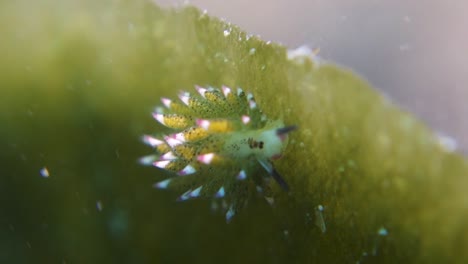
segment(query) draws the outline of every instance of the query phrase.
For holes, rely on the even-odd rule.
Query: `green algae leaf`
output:
[[[37,262],[104,263],[127,262],[301,262],[339,263],[344,262],[466,262],[468,241],[467,219],[468,198],[466,193],[468,166],[465,158],[444,148],[439,139],[423,124],[388,101],[352,72],[315,59],[310,54],[288,59],[286,48],[248,35],[239,28],[191,7],[163,10],[150,1],[13,1],[0,3],[0,102],[2,178],[3,240],[2,262]],[[149,151],[139,142],[142,134],[163,129],[152,120],[151,112],[161,96],[173,97],[182,89],[190,90],[196,84],[203,85],[240,87],[252,92],[266,115],[300,127],[291,136],[289,145],[283,158],[275,164],[290,186],[289,194],[274,186],[275,205],[271,207],[260,198],[254,200],[228,225],[221,214],[209,212],[209,201],[199,200],[182,203],[173,202],[178,194],[153,190],[152,184],[168,175],[164,172],[140,166],[136,160]],[[50,177],[41,177],[39,172],[46,167]]]

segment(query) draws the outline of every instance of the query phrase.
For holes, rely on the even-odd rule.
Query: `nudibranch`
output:
[[[165,98],[160,99],[165,107],[157,107],[153,115],[158,122],[174,131],[172,134],[156,136],[148,135],[143,135],[143,142],[155,149],[155,154],[140,158],[140,162],[145,165],[151,165],[171,172],[171,177],[157,183],[153,186],[160,189],[170,188],[184,191],[178,200],[183,201],[199,197],[213,197],[212,209],[222,207],[226,213],[226,220],[229,221],[241,207],[245,206],[250,196],[257,192],[265,195],[269,190],[269,179],[273,178],[283,190],[288,191],[288,185],[281,175],[273,167],[272,161],[281,157],[288,141],[288,133],[296,129],[296,126],[285,126],[281,120],[271,120],[266,117],[259,108],[252,94],[246,93],[241,89],[234,89],[224,86],[220,89],[210,87],[206,88],[195,86],[199,95],[182,92],[179,95],[180,102]]]

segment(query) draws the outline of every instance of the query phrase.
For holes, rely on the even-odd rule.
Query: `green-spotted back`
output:
[[[288,141],[288,133],[294,130],[295,126],[285,126],[281,120],[270,120],[259,109],[252,94],[246,93],[239,88],[235,91],[228,87],[224,86],[220,89],[210,87],[206,88],[196,86],[199,96],[184,92],[179,93],[180,103],[167,98],[161,98],[164,107],[158,107],[153,114],[154,118],[161,124],[174,130],[174,134],[155,136],[143,135],[143,142],[155,149],[156,154],[143,157],[139,161],[145,165],[151,165],[172,172],[173,176],[155,184],[155,188],[164,189],[168,188],[185,191],[177,200],[182,201],[199,197],[213,197],[212,209],[222,208],[226,213],[226,220],[229,221],[241,207],[245,205],[249,198],[257,192],[267,197],[269,190],[269,181],[272,176],[285,191],[289,189],[287,183],[273,167],[272,160],[280,158]]]

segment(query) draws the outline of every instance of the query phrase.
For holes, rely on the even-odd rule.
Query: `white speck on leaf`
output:
[[[306,56],[305,57],[312,55],[312,50],[307,46],[305,45],[303,45],[295,49],[289,49],[287,52],[287,58],[290,60],[295,59],[298,57]]]
[[[439,146],[446,152],[453,152],[457,150],[458,146],[457,142],[454,138],[441,134],[439,134],[438,136],[437,134],[437,138]]]
[[[295,49],[289,49],[287,52],[287,59],[289,60],[293,60],[299,63],[303,63],[308,59],[312,60],[318,64],[320,63],[320,59],[318,55],[321,49],[317,48],[313,49],[305,45],[303,45]]]
[[[133,23],[131,22],[129,22],[128,25],[128,30],[129,32],[133,32],[135,27]]]

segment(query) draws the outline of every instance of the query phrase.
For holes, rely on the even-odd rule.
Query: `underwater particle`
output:
[[[127,26],[128,32],[133,32],[135,30],[135,26],[132,22],[128,22]]]
[[[101,201],[99,200],[97,201],[96,202],[96,208],[98,211],[102,211],[103,209],[103,205]]]
[[[47,167],[44,167],[40,169],[40,172],[39,172],[42,177],[47,178],[50,176],[49,169],[48,171]]]
[[[380,236],[387,236],[388,234],[388,232],[386,228],[382,227],[377,231],[377,234]]]
[[[377,256],[379,247],[380,247],[381,241],[383,238],[381,237],[386,237],[388,234],[388,230],[382,226],[377,231],[377,235],[378,235],[375,239],[371,252],[373,256]]]
[[[399,45],[399,50],[403,52],[406,51],[410,50],[410,48],[411,48],[409,44],[405,43]]]
[[[318,205],[315,210],[315,223],[318,228],[324,233],[326,232],[326,226],[325,221],[323,215],[324,208],[322,205]]]
[[[265,199],[269,205],[273,207],[275,202],[274,198],[272,197],[264,196]]]
[[[140,158],[139,162],[143,165],[150,165],[170,172],[172,176],[153,185],[156,189],[173,189],[178,190],[182,193],[176,201],[183,201],[201,197],[215,199],[221,202],[212,202],[212,208],[224,210],[226,219],[229,222],[239,209],[246,205],[249,197],[258,190],[268,190],[270,186],[270,179],[273,178],[283,190],[287,191],[289,187],[287,183],[273,166],[273,161],[281,157],[287,145],[289,133],[295,130],[297,126],[285,126],[282,120],[273,120],[266,117],[262,112],[253,95],[245,92],[241,88],[234,89],[224,86],[220,88],[194,86],[198,93],[179,92],[179,101],[166,98],[160,99],[164,107],[157,107],[153,115],[156,121],[174,131],[166,135],[143,135],[142,142],[154,149],[155,153]]]
[[[412,22],[412,18],[409,16],[407,15],[403,17],[403,21],[406,23],[411,23]]]

